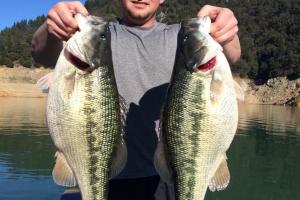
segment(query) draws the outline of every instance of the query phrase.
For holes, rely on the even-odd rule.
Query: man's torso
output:
[[[156,174],[153,164],[153,157],[157,140],[157,131],[161,108],[163,103],[174,64],[177,45],[177,36],[179,29],[179,25],[168,25],[157,23],[150,28],[130,27],[112,21],[109,26],[111,33],[111,43],[113,62],[116,80],[120,95],[124,98],[127,104],[128,108],[125,131],[125,139],[127,144],[128,154],[127,164],[125,168],[118,178],[134,178],[151,176]]]

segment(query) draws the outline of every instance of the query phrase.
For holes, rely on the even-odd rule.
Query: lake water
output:
[[[241,105],[240,110],[240,118],[238,132],[228,152],[228,157],[229,167],[231,174],[231,181],[229,186],[225,191],[216,193],[207,192],[205,200],[294,200],[300,199],[300,195],[298,192],[300,188],[300,109],[280,106],[263,106],[251,105],[245,106]],[[51,173],[54,161],[53,157],[55,150],[45,125],[45,99],[15,98],[0,98],[0,200],[59,200],[60,196],[64,192],[62,188],[55,185],[52,180]]]

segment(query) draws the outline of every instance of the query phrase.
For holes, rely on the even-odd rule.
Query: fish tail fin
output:
[[[228,186],[230,179],[230,175],[226,159],[226,154],[225,156],[221,161],[215,173],[211,179],[210,178],[209,188],[212,192],[216,191],[220,191],[226,189],[227,185]]]
[[[67,187],[75,187],[77,184],[77,182],[73,172],[71,168],[67,162],[65,157],[62,152],[57,151],[55,155],[56,159],[56,161],[52,174],[54,182],[58,185],[64,186]]]

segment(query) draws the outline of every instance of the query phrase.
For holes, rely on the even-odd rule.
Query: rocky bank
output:
[[[242,87],[245,92],[245,103],[256,104],[264,104],[281,105],[300,106],[300,78],[295,80],[289,80],[285,77],[279,77],[277,78],[269,79],[265,84],[257,85],[254,80],[236,78],[237,81]]]
[[[283,105],[300,106],[300,78],[295,80],[289,80],[284,77],[280,77],[268,80],[267,83],[260,85],[255,84],[254,80],[246,79],[242,79],[235,76],[235,80],[240,84],[242,88],[245,92],[245,104],[274,104]],[[41,67],[31,69],[20,66],[16,66],[13,68],[8,68],[0,65],[0,97],[46,97],[35,84],[37,80],[43,76],[52,70]]]

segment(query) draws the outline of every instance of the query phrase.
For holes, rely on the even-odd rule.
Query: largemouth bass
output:
[[[162,112],[161,127],[161,133],[155,156],[155,165],[162,178],[167,182],[174,182],[175,186],[175,190],[176,200],[203,200],[208,186],[212,191],[225,189],[229,182],[229,173],[226,158],[226,151],[229,147],[234,137],[237,128],[238,120],[238,109],[236,88],[239,89],[232,77],[230,67],[222,51],[222,47],[209,35],[211,21],[209,17],[202,18],[193,18],[182,22],[178,38],[178,50],[172,77],[167,96],[166,102]],[[243,93],[238,89],[239,95]]]
[[[103,200],[107,199],[108,187],[109,178],[117,174],[125,165],[127,152],[126,147],[122,138],[122,111],[114,75],[110,45],[110,33],[106,22],[101,18],[93,16],[84,16],[78,13],[75,17],[78,23],[80,31],[76,32],[67,42],[58,59],[52,79],[48,95],[47,104],[47,121],[50,134],[57,149],[56,157],[56,164],[53,171],[53,178],[56,183],[68,187],[72,187],[79,186],[83,200]],[[47,81],[41,80],[42,85]],[[43,79],[49,79],[49,76]]]

